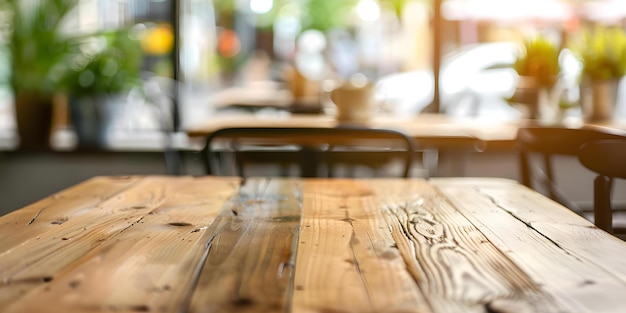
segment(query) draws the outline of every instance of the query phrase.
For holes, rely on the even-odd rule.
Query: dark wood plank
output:
[[[199,277],[196,289],[190,300],[188,312],[284,312],[289,305],[288,301],[293,278],[293,268],[300,225],[301,195],[301,186],[297,181],[285,180],[253,179],[247,181],[238,194],[229,201],[207,232],[208,236],[206,258]]]

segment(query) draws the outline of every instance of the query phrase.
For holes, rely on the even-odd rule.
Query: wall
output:
[[[6,152],[0,154],[0,216],[94,176],[101,175],[164,175],[168,174],[163,154],[159,152],[79,153],[42,153]],[[519,180],[517,157],[514,153],[469,153],[466,157],[463,170],[464,176],[485,177],[499,177]],[[592,200],[593,174],[580,166],[576,158],[559,158],[556,163],[557,180],[561,185],[564,192],[574,200],[590,206]],[[184,160],[185,173],[193,175],[203,175],[198,153],[187,153]],[[456,155],[449,157],[442,156],[439,176],[457,176],[460,170],[453,159]],[[614,193],[614,197],[623,201],[626,197],[626,183],[618,180]]]

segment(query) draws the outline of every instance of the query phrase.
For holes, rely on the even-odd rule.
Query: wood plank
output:
[[[343,312],[347,310],[357,312],[483,312],[487,311],[510,312],[562,312],[562,308],[510,260],[488,241],[465,217],[460,214],[433,188],[424,180],[377,180],[318,181],[305,183],[302,229],[298,250],[293,307],[295,312]]]
[[[388,222],[392,230],[392,234],[411,273],[435,312],[563,312],[562,306],[554,301],[552,296],[542,291],[517,265],[498,250],[466,217],[461,214],[429,184],[422,180],[404,181],[395,180],[376,185],[381,201],[386,208]]]
[[[407,270],[384,219],[384,213],[377,198],[379,195],[369,181],[363,181],[334,179],[336,180],[307,180],[304,185],[302,228],[300,236],[296,265],[295,288],[293,300],[293,312],[430,312],[430,308]]]
[[[93,210],[96,206],[106,199],[111,198],[138,182],[139,177],[96,177],[52,195],[25,207],[0,217],[0,253],[5,253],[29,240],[56,229],[62,224],[85,211]]]
[[[293,279],[293,268],[300,225],[301,193],[300,184],[292,180],[248,179],[238,195],[229,201],[207,232],[207,254],[195,291],[191,298],[188,312],[284,312],[289,305],[288,301]]]
[[[49,231],[39,239],[21,246],[0,260],[6,267],[1,268],[6,283],[0,290],[5,302],[0,304],[8,312],[43,312],[52,310],[62,312],[105,311],[128,312],[157,310],[163,312],[178,312],[190,290],[194,276],[193,268],[201,261],[205,242],[202,238],[212,220],[228,197],[236,192],[239,180],[234,178],[227,179],[182,177],[178,178],[150,177],[141,180],[131,188],[66,221],[54,231]],[[10,259],[12,254],[27,258],[20,260]]]
[[[63,258],[63,254],[58,252],[61,247],[70,243],[63,240],[68,229],[80,230],[84,227],[73,221],[88,212],[100,211],[100,205],[121,195],[139,181],[139,177],[121,177],[111,178],[97,177],[55,194],[33,204],[4,216],[0,220],[0,277],[0,308],[17,299],[30,290],[49,281],[57,270],[72,261],[68,258],[65,262],[56,262],[56,267],[52,267],[46,272],[31,273],[27,269],[37,268],[37,261],[46,261],[47,255],[55,255],[59,258]],[[52,242],[53,247],[45,248]]]
[[[443,194],[447,196],[456,208],[469,219],[501,251],[517,264],[539,286],[556,297],[560,302],[569,307],[571,312],[623,312],[623,300],[626,293],[626,243],[600,230],[568,209],[516,183],[508,182],[486,185],[480,181],[465,179],[435,179],[435,183]]]

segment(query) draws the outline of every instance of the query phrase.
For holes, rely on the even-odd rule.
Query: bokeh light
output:
[[[239,54],[241,47],[241,43],[237,34],[235,31],[228,29],[224,29],[219,33],[218,38],[218,46],[217,48],[220,55],[227,58],[232,58]]]

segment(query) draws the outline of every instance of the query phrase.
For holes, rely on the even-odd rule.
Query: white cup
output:
[[[373,97],[374,85],[370,83],[358,84],[350,81],[343,84],[331,91],[330,96],[331,99],[337,108],[336,118],[340,121],[367,121],[373,116],[374,110],[374,104]]]

